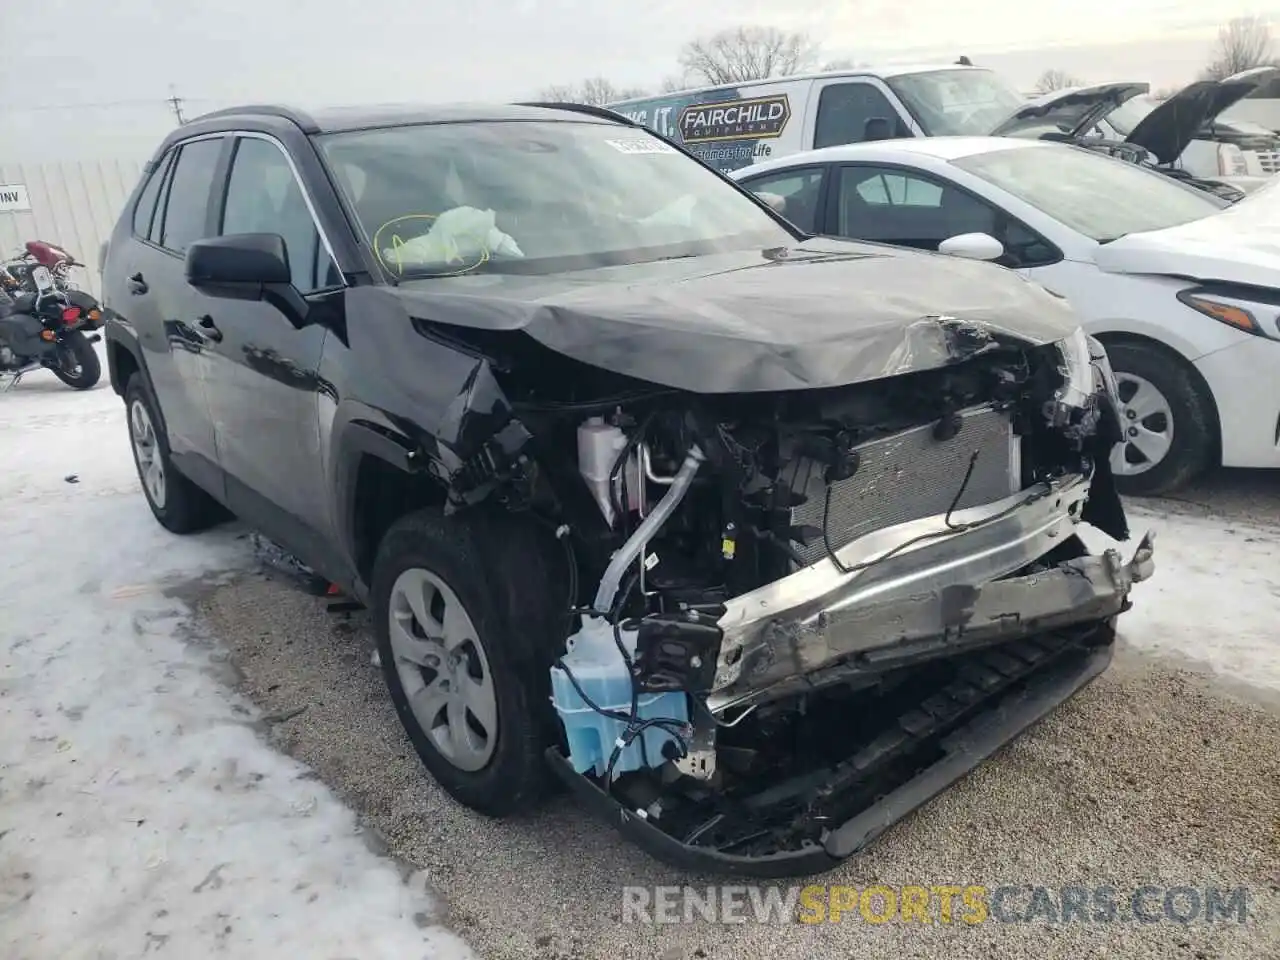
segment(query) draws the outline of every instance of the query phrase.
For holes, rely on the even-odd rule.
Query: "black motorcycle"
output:
[[[101,376],[101,364],[93,345],[102,338],[92,331],[102,324],[101,310],[92,296],[78,297],[79,291],[59,290],[48,268],[37,263],[28,272],[30,290],[0,291],[0,377],[8,375],[11,379],[6,388],[11,389],[30,371],[46,368],[72,389],[84,390],[96,386]]]

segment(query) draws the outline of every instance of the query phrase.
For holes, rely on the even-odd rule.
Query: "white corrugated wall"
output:
[[[73,279],[96,296],[101,296],[98,260],[100,247],[109,237],[121,210],[140,177],[144,161],[130,158],[48,163],[0,164],[0,185],[26,185],[31,209],[24,211],[0,211],[0,255],[6,259],[21,250],[27,240],[44,240],[67,250],[86,266],[73,270]]]

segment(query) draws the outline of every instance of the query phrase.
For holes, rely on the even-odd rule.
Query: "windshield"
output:
[[[415,125],[326,135],[316,138],[381,264],[394,277],[438,277],[480,272],[540,274],[790,244],[796,239],[747,195],[648,131],[606,123],[514,121]]]
[[[1179,184],[1166,175],[1084,149],[1057,145],[1043,145],[1020,149],[1012,148],[973,155],[956,160],[952,163],[1032,205],[1067,226],[1101,243],[1132,233],[1163,229],[1209,216],[1229,204],[1198,189]]]
[[[906,105],[928,136],[958,135],[987,135],[1000,123],[1025,104],[1026,100],[998,75],[991,71],[973,68],[963,68],[902,75],[886,78],[886,82]]]
[[[1140,95],[1129,100],[1110,113],[1107,117],[1107,123],[1119,134],[1123,137],[1129,136],[1138,124],[1142,120],[1159,106],[1159,101],[1149,95]]]

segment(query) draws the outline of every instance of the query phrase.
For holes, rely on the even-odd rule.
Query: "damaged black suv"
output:
[[[303,112],[255,106],[209,114],[172,132],[149,165],[107,247],[104,276],[111,384],[123,398],[142,489],[158,522],[180,534],[238,515],[370,609],[392,702],[426,767],[455,799],[494,816],[529,808],[555,780],[656,855],[700,868],[777,875],[819,871],[852,854],[1103,671],[1132,585],[1152,571],[1149,539],[1125,563],[1113,549],[1094,556],[1076,533],[1087,522],[1121,541],[1129,536],[1107,456],[1120,434],[1108,361],[1060,299],[994,265],[800,234],[750,194],[656,135],[601,109],[528,105],[475,109]]]

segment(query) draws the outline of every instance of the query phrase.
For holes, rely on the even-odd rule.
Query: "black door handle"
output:
[[[128,278],[127,283],[129,291],[135,295],[147,294],[149,288],[141,272],[138,272]]]
[[[223,338],[223,334],[216,326],[213,319],[210,315],[204,315],[198,319],[198,323],[205,337],[214,342],[220,342]]]

